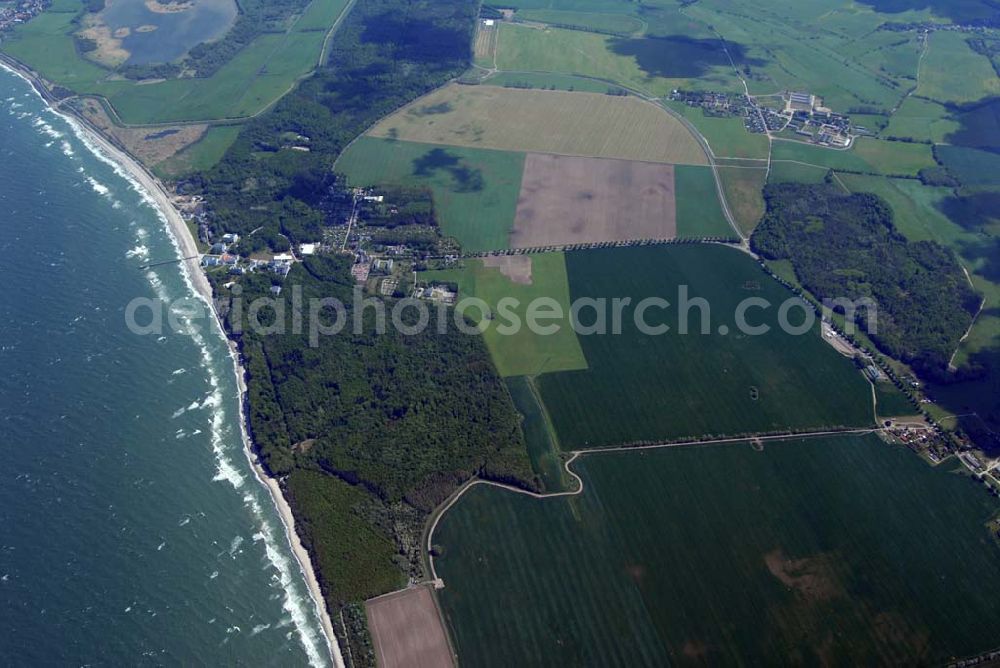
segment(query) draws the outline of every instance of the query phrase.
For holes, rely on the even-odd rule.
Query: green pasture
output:
[[[706,72],[700,73],[696,84],[688,76],[666,76],[658,73],[671,71],[671,63],[684,62],[685,50],[691,48],[687,42],[674,42],[664,39],[642,39],[628,40],[584,31],[534,27],[512,24],[501,24],[497,62],[499,70],[518,72],[546,72],[587,76],[631,87],[658,96],[664,96],[677,86],[724,87],[735,90],[730,69],[714,65]]]
[[[616,14],[546,9],[524,9],[517,12],[517,18],[527,21],[568,26],[584,30],[628,34],[636,33],[642,31],[645,26],[644,22],[636,17],[623,14]]]
[[[747,132],[742,117],[714,117],[704,114],[700,108],[693,108],[681,102],[668,101],[664,104],[671,110],[682,116],[696,128],[706,139],[716,157],[759,158],[768,158],[768,141],[766,136]]]
[[[790,161],[837,170],[861,172],[870,172],[889,175],[901,174],[916,175],[921,168],[936,166],[930,145],[887,141],[863,137],[856,140],[852,148],[844,150],[823,147],[796,141],[775,141],[771,158],[775,161]]]
[[[242,128],[237,125],[218,126],[210,126],[202,138],[156,166],[155,169],[159,174],[168,178],[176,178],[190,173],[208,170],[220,161],[230,146],[234,143]]]
[[[459,287],[460,298],[473,297],[483,300],[493,313],[493,319],[484,321],[475,306],[470,306],[465,313],[485,326],[483,337],[500,375],[505,377],[532,375],[551,372],[587,369],[587,361],[576,335],[569,323],[570,294],[564,253],[546,253],[520,256],[514,259],[531,263],[530,284],[515,282],[495,267],[487,267],[481,259],[466,260],[463,268],[418,273],[418,280],[454,283]],[[556,321],[559,330],[551,334],[535,334],[527,324],[528,307],[537,299],[544,299],[563,315]],[[539,324],[548,325],[554,321],[538,319]],[[515,317],[520,323],[518,327],[509,326]],[[510,300],[505,308],[500,301],[506,297]],[[513,315],[504,315],[503,308]],[[538,306],[546,312],[551,309]]]
[[[1000,80],[987,57],[971,50],[966,41],[970,37],[961,31],[935,31],[929,38],[929,46],[921,65],[919,85],[915,94],[940,102],[965,103],[976,101],[989,96],[1000,94]]]
[[[956,130],[959,126],[945,107],[932,101],[916,98],[911,96],[905,100],[890,120],[883,133],[885,136],[908,137],[918,141],[926,141],[941,142],[945,141],[948,134]]]
[[[363,136],[355,141],[339,158],[336,169],[346,175],[352,185],[363,186],[390,184],[427,187],[432,190],[435,208],[443,234],[457,238],[466,252],[505,249],[509,247],[509,236],[515,215],[524,161],[524,153],[434,145]]]
[[[706,166],[676,165],[674,169],[675,179],[675,190],[677,237],[734,237],[735,232],[726,219],[722,210],[712,169]]]

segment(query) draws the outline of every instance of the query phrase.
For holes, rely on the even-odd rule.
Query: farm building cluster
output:
[[[675,88],[669,99],[682,102],[691,107],[700,107],[705,115],[719,117],[742,117],[747,131],[753,133],[778,132],[788,130],[794,133],[796,139],[822,145],[843,148],[849,147],[856,132],[848,116],[836,113],[822,104],[822,99],[808,92],[785,92],[780,95],[780,106],[771,105],[767,99],[762,105],[757,97],[709,91],[689,91]]]

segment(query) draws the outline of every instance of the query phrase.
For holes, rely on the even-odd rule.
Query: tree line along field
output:
[[[446,584],[439,597],[461,663],[468,665],[638,665],[766,663],[783,656],[790,663],[872,665],[939,664],[994,648],[1000,615],[994,599],[1000,580],[995,563],[1000,554],[985,525],[998,512],[995,501],[965,477],[929,467],[904,448],[887,445],[871,434],[768,442],[758,452],[747,443],[594,454],[578,458],[571,465],[586,483],[579,496],[537,499],[493,487],[475,486],[443,517],[431,539],[440,553],[434,565]]]
[[[474,297],[484,300],[494,314],[501,298],[515,298],[521,303],[511,311],[524,322],[529,303],[538,297],[554,300],[566,315],[570,311],[570,293],[563,253],[542,253],[466,260],[463,268],[423,272],[418,275],[420,281],[457,284],[461,297]],[[567,316],[561,320],[562,326],[552,335],[536,335],[525,325],[515,333],[507,335],[500,333],[496,323],[489,322],[483,336],[499,374],[504,377],[535,375],[543,373],[587,368],[587,362],[576,335],[570,327]],[[482,322],[481,314],[470,307],[469,316]]]
[[[613,96],[579,92],[527,90],[452,84],[437,90],[384,119],[368,133],[373,136],[428,143],[493,149],[640,160],[676,164],[707,165],[707,158],[697,140],[682,123],[655,105],[630,96]]]
[[[72,34],[77,28],[75,21],[84,7],[80,0],[59,0],[51,9],[15,30],[11,37],[3,42],[2,50],[26,64],[47,80],[81,94],[99,95],[106,98],[125,124],[145,124],[246,117],[257,113],[284,95],[296,80],[315,69],[327,31],[318,29],[321,23],[328,29],[348,4],[346,0],[314,0],[285,34],[261,34],[209,77],[137,82],[114,77],[112,72],[96,65],[78,54]]]
[[[736,235],[723,214],[712,170],[708,166],[660,164],[602,159],[561,158],[551,155],[413,142],[365,135],[353,143],[339,159],[334,169],[345,175],[352,186],[400,185],[426,187],[432,191],[436,215],[443,234],[456,238],[468,253],[512,248],[652,238],[663,239],[673,238],[730,237]],[[632,211],[649,197],[641,179],[630,177],[631,172],[659,171],[672,171],[664,185],[671,190],[664,205]],[[525,172],[527,154],[529,166],[543,161],[580,162],[578,172],[557,170],[551,182],[536,169]],[[604,202],[617,222],[613,225],[598,215],[597,202]],[[590,216],[592,225],[574,228],[572,218],[577,214]],[[543,194],[559,205],[540,212],[538,198]],[[590,206],[579,208],[577,197],[589,196]],[[538,219],[524,228],[529,211]],[[533,192],[544,185],[542,194]]]
[[[749,256],[727,247],[697,244],[587,250],[566,253],[570,299],[630,297],[633,305],[625,310],[620,335],[578,335],[587,369],[543,374],[535,380],[563,450],[569,450],[638,442],[811,429],[867,426],[873,422],[870,388],[849,360],[839,355],[820,338],[818,321],[810,332],[795,337],[779,330],[775,312],[792,294],[768,277]],[[737,304],[748,297],[763,297],[774,306],[751,313],[750,322],[771,324],[769,333],[755,337],[738,332],[734,320]],[[689,312],[689,334],[678,334],[678,288],[687,285],[689,298],[704,297],[710,305],[710,334],[701,334],[701,315],[696,307]],[[632,309],[645,297],[662,297],[672,304],[668,309],[653,308],[646,312],[646,321],[653,325],[668,324],[670,331],[656,336],[641,333],[635,325]],[[593,324],[593,316],[583,312],[581,322]],[[730,330],[726,335],[718,332],[722,324]],[[802,323],[801,313],[789,322]]]
[[[473,252],[508,248],[510,231],[514,220],[524,163],[524,153],[418,143],[363,136],[353,143],[339,158],[335,169],[345,175],[352,186],[369,186],[391,184],[429,187],[433,192],[435,212],[443,234],[454,237],[460,241],[464,250]]]

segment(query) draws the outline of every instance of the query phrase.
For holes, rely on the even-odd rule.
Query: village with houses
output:
[[[15,2],[4,2],[0,0],[0,32],[11,29],[30,20],[46,9],[50,3],[48,0],[22,0]]]
[[[671,100],[683,103],[690,107],[701,108],[705,116],[728,117],[742,117],[747,132],[758,134],[773,133],[782,137],[833,148],[846,149],[851,146],[856,136],[871,134],[866,127],[852,125],[850,117],[836,112],[824,106],[822,99],[810,93],[788,91],[772,95],[750,96],[710,91],[692,91],[676,89],[670,95]]]
[[[172,201],[189,225],[197,231],[197,239],[204,252],[199,256],[200,265],[212,277],[228,276],[224,285],[231,286],[242,276],[251,273],[268,273],[273,277],[272,295],[280,295],[282,281],[290,272],[294,264],[312,255],[327,253],[350,254],[353,259],[351,274],[355,282],[365,293],[385,297],[412,297],[445,304],[455,304],[457,291],[451,286],[422,284],[415,279],[416,272],[428,268],[441,268],[453,265],[460,257],[457,247],[453,248],[451,240],[443,239],[443,246],[420,243],[393,242],[392,235],[386,235],[385,219],[399,215],[401,210],[412,207],[412,202],[398,205],[393,203],[392,192],[376,191],[372,189],[353,188],[353,203],[349,216],[324,230],[322,237],[314,241],[292,244],[288,251],[276,253],[269,252],[241,253],[241,234],[232,232],[213,233],[201,196],[175,194]],[[430,227],[428,219],[422,218],[422,228]],[[414,215],[411,210],[403,212],[408,216]]]

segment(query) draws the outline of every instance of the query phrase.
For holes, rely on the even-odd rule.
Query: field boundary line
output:
[[[836,435],[877,433],[879,429],[877,425],[873,427],[826,430],[796,433],[792,432],[759,436],[743,436],[704,440],[694,440],[638,445],[609,446],[571,451],[571,455],[564,463],[563,467],[579,484],[577,489],[567,491],[547,493],[535,492],[504,483],[478,478],[470,479],[462,485],[432,514],[433,518],[425,531],[426,538],[423,542],[426,550],[428,569],[432,579],[443,587],[443,581],[438,575],[434,565],[433,544],[433,535],[441,519],[469,489],[477,485],[488,485],[537,499],[545,499],[576,496],[583,493],[585,486],[583,478],[571,469],[571,464],[579,458],[588,455],[612,452],[637,451],[704,445],[774,441],[794,439],[804,439]],[[872,387],[873,398],[874,402],[874,387]]]

